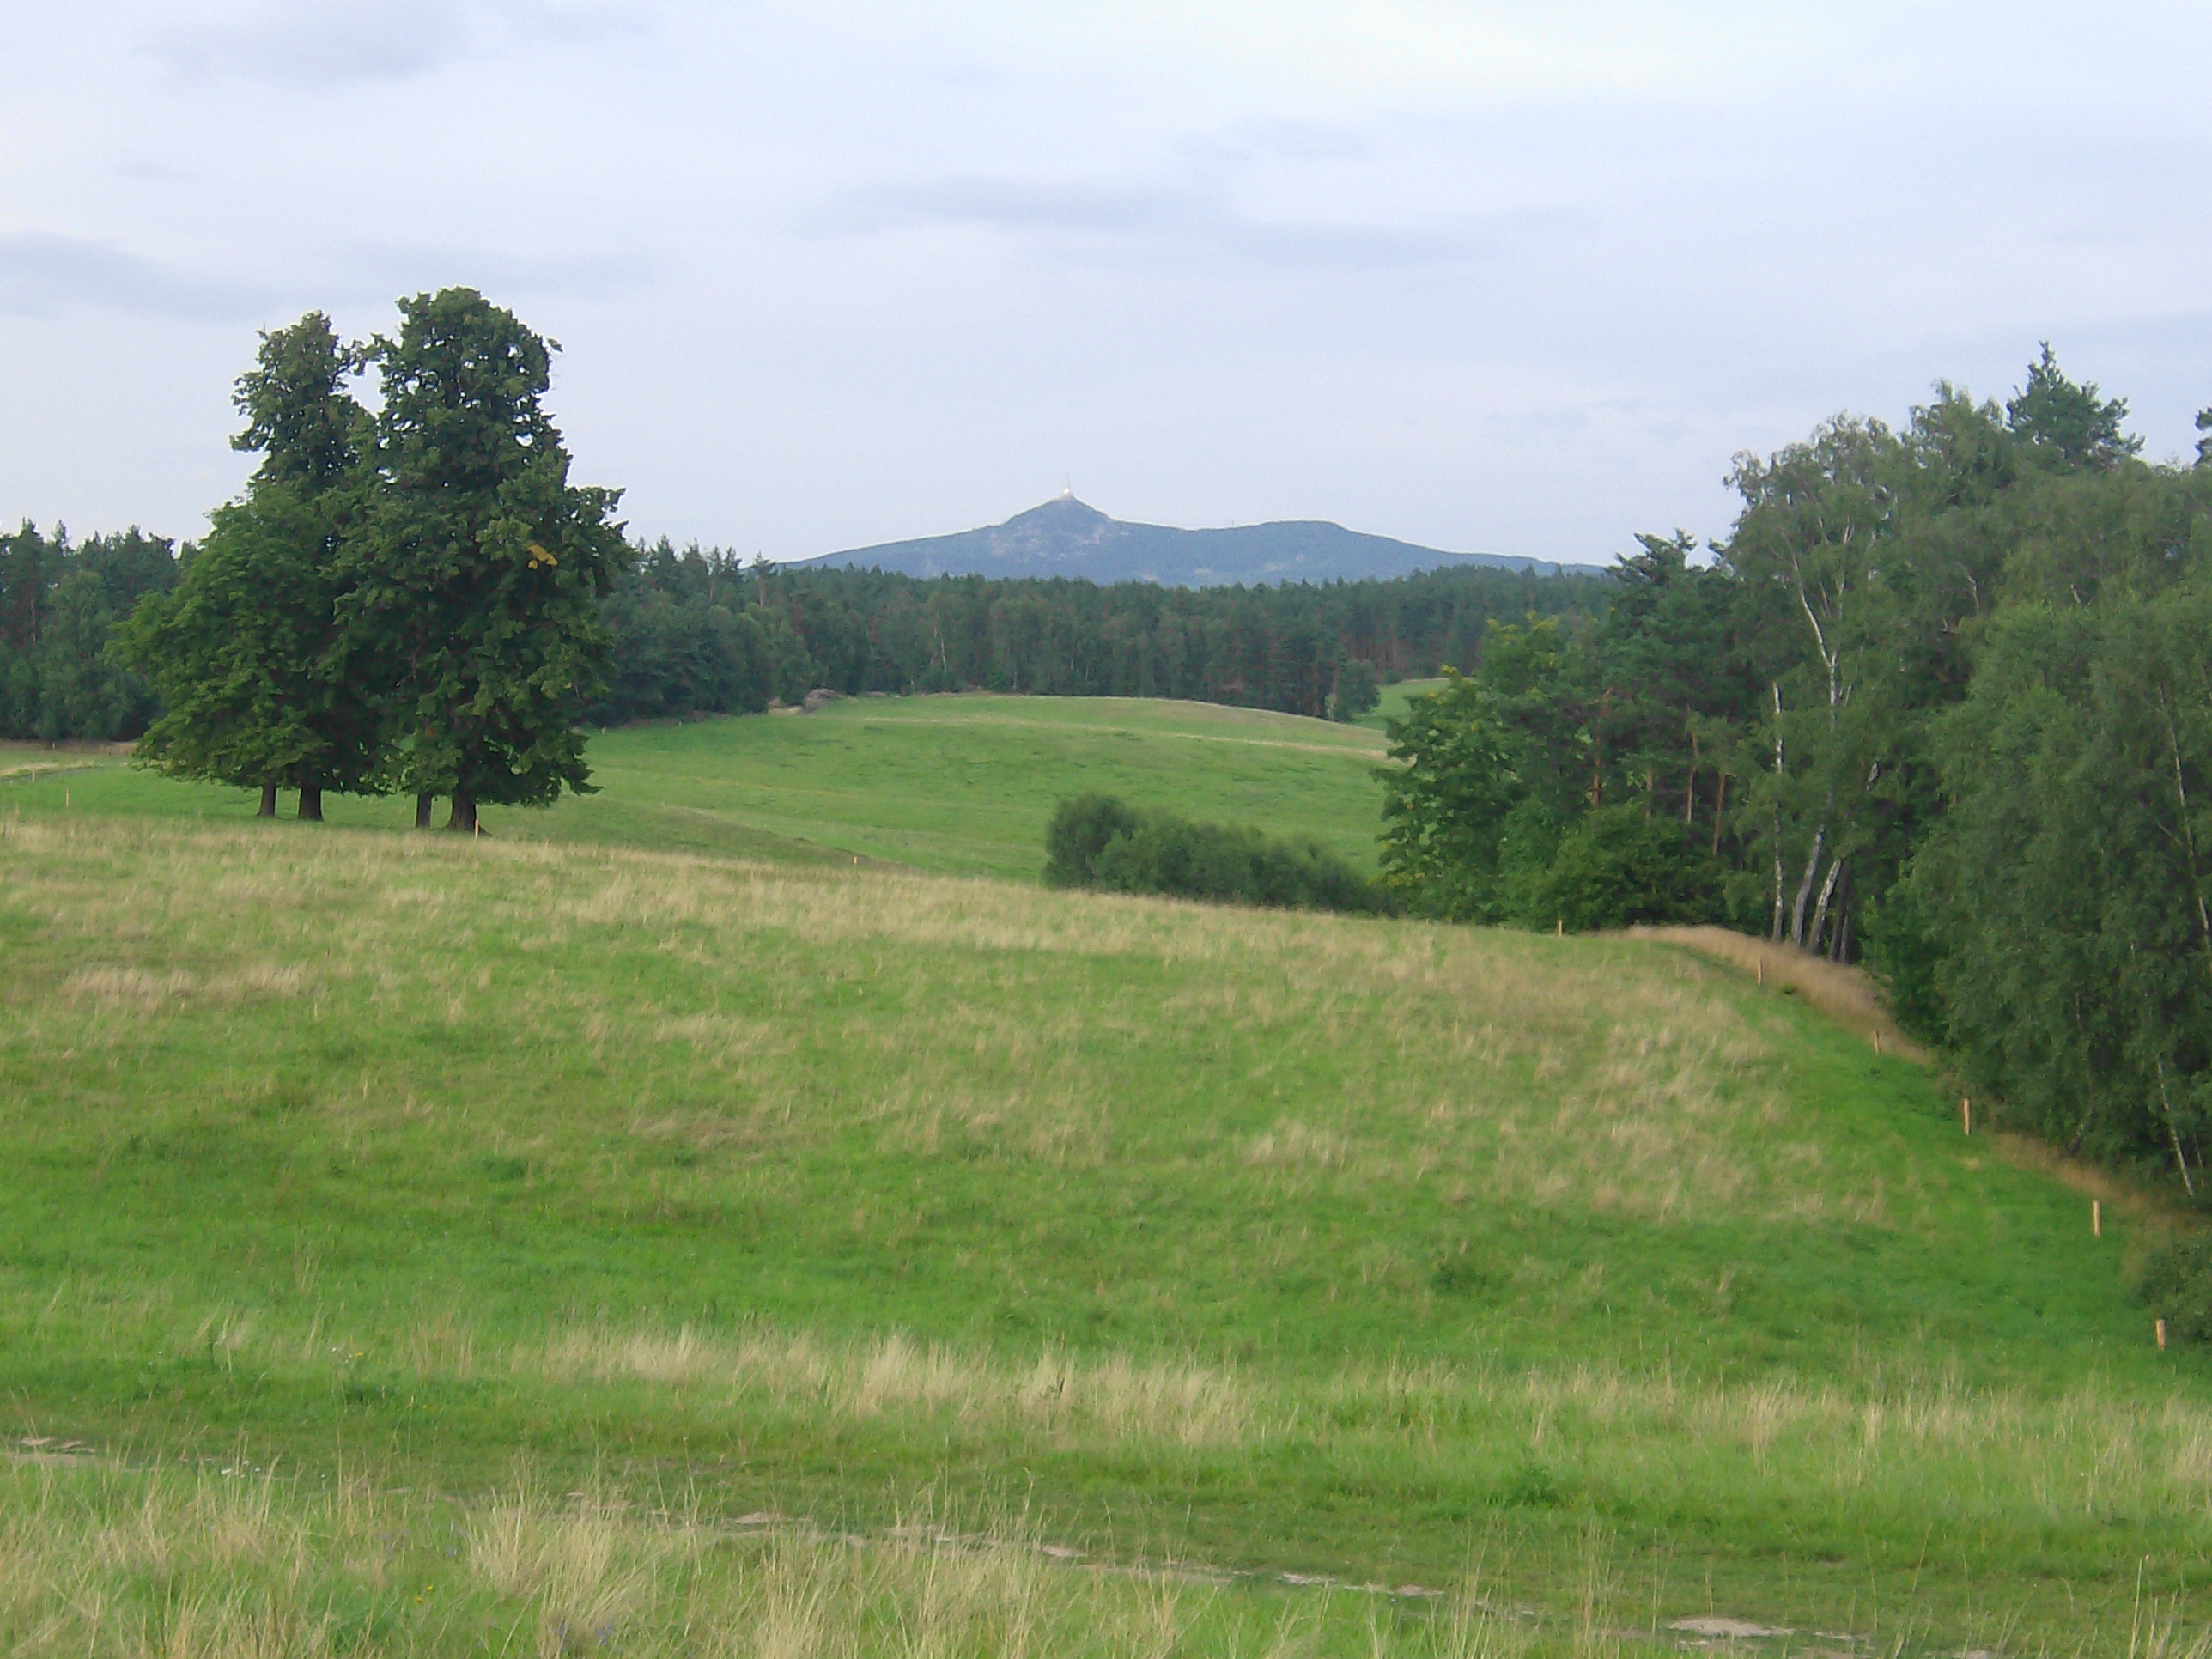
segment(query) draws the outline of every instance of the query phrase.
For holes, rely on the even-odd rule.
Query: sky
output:
[[[350,337],[393,327],[399,295],[473,285],[562,343],[550,401],[584,482],[621,486],[630,532],[786,558],[995,522],[1066,488],[1115,517],[1196,526],[1316,517],[1445,549],[1601,562],[1644,530],[1726,534],[1731,455],[1774,450],[1842,410],[1901,421],[1941,378],[2002,399],[2047,338],[2070,374],[2126,398],[2154,459],[2187,453],[2212,391],[2212,9],[2119,4],[1455,4],[1438,0],[882,4],[842,0],[0,0],[9,112],[0,127],[0,520],[193,536],[246,475],[229,392],[264,329],[321,308]]]

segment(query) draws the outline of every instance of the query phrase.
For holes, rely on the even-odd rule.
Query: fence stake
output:
[[[2101,1200],[2093,1200],[2092,1209],[2093,1237],[2101,1237]]]
[[[2155,1332],[2157,1346],[2160,1350],[2164,1350],[2166,1346],[2166,1322],[2161,1318],[2155,1321]]]
[[[1972,1132],[1971,1117],[1971,1103],[1969,1098],[1962,1097],[1961,1103],[1962,1133],[1970,1135]]]

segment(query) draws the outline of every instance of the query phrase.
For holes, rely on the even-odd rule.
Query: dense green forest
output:
[[[771,696],[794,702],[817,685],[848,694],[985,689],[1038,695],[1160,696],[1261,708],[1312,716],[1372,706],[1372,678],[1432,676],[1442,664],[1474,660],[1489,622],[1603,611],[1610,584],[1587,577],[1468,568],[1400,579],[1257,587],[1170,588],[1135,582],[1104,586],[1072,579],[921,578],[845,568],[784,570],[696,547],[678,553],[665,541],[639,553],[605,607],[613,641],[613,683],[589,714],[602,722],[763,708]]]
[[[2212,921],[2203,870],[2212,838],[2212,465],[2150,465],[2124,428],[2126,404],[2069,380],[2046,350],[2008,403],[1979,402],[1948,386],[1900,427],[1841,416],[1771,456],[1737,458],[1738,519],[1705,562],[1686,538],[1642,538],[1602,617],[1498,624],[1459,676],[1392,728],[1401,772],[1386,785],[1385,877],[1415,907],[1459,919],[1578,928],[1645,921],[1718,921],[1875,969],[1908,1021],[1949,1042],[1970,1073],[2020,1121],[2072,1147],[2166,1161],[2192,1188],[2212,1103]]]
[[[148,682],[117,661],[109,650],[112,630],[147,593],[167,590],[177,579],[177,554],[173,543],[132,530],[76,542],[59,526],[50,538],[26,523],[14,535],[0,536],[0,738],[46,741],[130,738],[140,735],[157,709]]]
[[[1469,568],[1394,580],[1253,588],[1167,589],[1137,582],[1104,587],[1074,580],[912,577],[844,569],[781,570],[714,550],[677,550],[665,541],[631,549],[598,612],[608,641],[604,689],[578,710],[586,724],[611,725],[705,713],[758,712],[775,698],[795,703],[816,686],[848,693],[984,689],[1042,694],[1179,697],[1316,715],[1371,708],[1373,679],[1432,676],[1442,664],[1474,660],[1489,621],[1602,611],[1608,584],[1585,577]],[[0,648],[8,690],[0,736],[46,739],[137,738],[157,710],[147,683],[108,657],[106,631],[143,592],[175,582],[173,545],[131,534],[67,548],[27,526],[0,544],[0,603],[10,624]],[[94,609],[88,584],[63,585],[79,562],[126,573],[133,586],[107,579]],[[30,648],[55,616],[70,617],[65,642]],[[80,689],[95,680],[113,689],[102,702]]]

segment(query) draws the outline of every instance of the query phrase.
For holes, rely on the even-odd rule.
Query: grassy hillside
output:
[[[634,727],[596,735],[588,755],[601,793],[543,811],[486,809],[494,835],[728,854],[787,861],[858,856],[945,873],[1032,877],[1042,866],[1044,823],[1058,799],[1088,788],[1119,794],[1135,803],[1317,836],[1361,868],[1373,868],[1379,799],[1370,773],[1384,757],[1378,732],[1272,713],[1153,700],[1034,698],[978,695],[839,701],[813,713]],[[102,814],[250,820],[256,800],[245,792],[178,784],[129,770],[119,754],[59,754],[21,746],[0,752],[0,770],[13,768],[18,799]],[[398,829],[412,823],[412,801],[334,799],[325,804],[333,823]],[[27,788],[31,767],[42,768],[40,789]]]
[[[1404,716],[1412,696],[1434,691],[1445,684],[1442,678],[1402,681],[1379,688],[1380,700],[1376,708],[1358,717],[1357,725],[1381,732],[1384,730],[1389,720]]]
[[[2212,1392],[2196,1355],[2157,1352],[2124,1285],[2145,1224],[2112,1209],[2096,1241],[2080,1194],[1966,1137],[1929,1076],[1781,993],[1669,945],[1202,908],[853,862],[860,854],[1026,875],[1049,803],[1080,784],[1358,844],[1374,735],[1219,710],[939,698],[618,734],[594,746],[607,793],[480,842],[384,830],[395,806],[340,802],[334,824],[252,823],[237,801],[82,758],[82,769],[0,783],[0,1424],[22,1460],[0,1475],[0,1645],[24,1652],[602,1651],[854,1652],[1592,1652],[1759,1626],[1764,1650],[1904,1651],[2183,1651],[2196,1637],[2212,1520]],[[618,845],[680,823],[780,861]]]

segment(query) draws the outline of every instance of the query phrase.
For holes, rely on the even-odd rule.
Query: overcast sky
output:
[[[1304,3],[945,3],[227,0],[0,0],[9,112],[0,126],[0,517],[190,535],[245,476],[228,392],[263,328],[323,307],[350,334],[390,326],[399,293],[471,283],[562,342],[552,401],[584,481],[623,485],[631,531],[789,557],[991,522],[1072,486],[1115,516],[1194,526],[1315,516],[1449,549],[1601,560],[1643,529],[1725,532],[1730,453],[1779,446],[1841,408],[1899,419],[1940,375],[2002,397],[2046,337],[2070,372],[2128,397],[2154,456],[2188,450],[2194,410],[2212,401],[2212,12],[2200,6]]]

